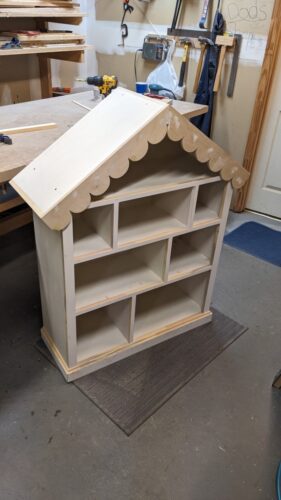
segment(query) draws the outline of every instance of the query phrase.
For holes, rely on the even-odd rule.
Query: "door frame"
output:
[[[246,202],[251,180],[253,174],[255,161],[264,121],[277,60],[278,54],[281,49],[281,0],[275,0],[273,8],[272,15],[264,58],[257,92],[249,131],[243,161],[243,166],[250,174],[249,181],[238,191],[233,208],[234,212],[242,212],[245,208]]]

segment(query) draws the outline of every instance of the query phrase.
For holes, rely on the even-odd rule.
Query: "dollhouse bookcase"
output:
[[[13,179],[12,185],[33,209],[43,317],[42,336],[66,379],[70,381],[179,334],[186,334],[193,329],[212,320],[210,304],[233,188],[240,188],[247,179],[247,173],[221,149],[167,104],[141,96],[129,91],[117,89]]]

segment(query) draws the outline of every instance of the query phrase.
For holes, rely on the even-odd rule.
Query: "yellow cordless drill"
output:
[[[116,76],[102,75],[103,76],[99,76],[87,77],[86,81],[88,85],[93,85],[99,88],[100,94],[106,97],[107,95],[111,93],[112,90],[116,88],[118,84],[118,80]]]

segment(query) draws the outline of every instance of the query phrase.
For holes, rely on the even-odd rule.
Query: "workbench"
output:
[[[100,101],[93,99],[93,91],[91,91],[82,92],[61,97],[51,98],[0,107],[0,118],[1,128],[9,128],[53,122],[57,123],[57,127],[52,129],[41,131],[17,134],[12,136],[13,143],[11,146],[0,144],[0,184],[6,183],[62,135],[78,121],[90,111],[87,108],[93,109]],[[5,233],[31,221],[31,211],[25,208],[23,213],[17,215],[19,221],[15,221],[15,216],[9,217],[7,221],[0,220],[0,235]],[[172,104],[182,115],[189,119],[194,116],[202,114],[208,110],[207,106],[191,103],[179,101],[174,101]],[[19,196],[8,201],[0,202],[0,214],[9,209],[21,205],[23,202]]]

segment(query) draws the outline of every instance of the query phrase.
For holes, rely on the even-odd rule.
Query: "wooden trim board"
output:
[[[266,111],[274,74],[278,54],[281,49],[281,0],[275,0],[272,16],[264,59],[261,72],[261,75],[257,91],[255,103],[243,161],[243,165],[247,172],[252,175],[254,170],[254,166]],[[237,212],[241,212],[245,209],[248,191],[249,191],[250,181],[238,191],[233,209]]]

